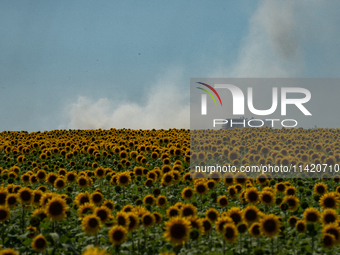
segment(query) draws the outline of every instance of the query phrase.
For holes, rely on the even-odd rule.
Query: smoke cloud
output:
[[[258,8],[251,17],[249,21],[248,33],[240,44],[238,57],[232,65],[215,67],[202,73],[202,77],[218,78],[223,77],[238,78],[268,78],[301,77],[306,76],[306,70],[316,70],[325,75],[329,74],[338,76],[340,69],[339,59],[340,55],[338,51],[340,18],[335,10],[339,10],[340,4],[336,1],[276,1],[266,0],[260,2]],[[171,75],[159,80],[147,96],[146,104],[142,105],[130,102],[122,102],[117,106],[112,99],[102,98],[96,101],[84,96],[79,96],[74,104],[68,105],[70,122],[64,127],[69,128],[130,128],[134,129],[169,128],[189,128],[189,89],[185,90],[184,96],[182,90],[188,86],[190,77],[183,78],[183,72],[171,72]]]
[[[75,102],[67,106],[67,110],[70,121],[66,126],[62,126],[59,128],[84,129],[94,129],[103,128],[101,129],[117,128],[148,129],[189,128],[189,98],[187,93],[183,93],[183,89],[179,85],[184,83],[182,79],[184,72],[177,70],[171,70],[166,74],[159,78],[155,85],[150,87],[149,92],[146,97],[146,101],[145,105],[138,104],[130,102],[126,102],[114,103],[117,99],[100,98],[99,100],[95,101],[88,97],[84,96],[79,96]]]

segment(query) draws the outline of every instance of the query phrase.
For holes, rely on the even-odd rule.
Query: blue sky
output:
[[[205,77],[339,77],[340,65],[339,37],[340,19],[338,15],[340,3],[336,1],[211,1],[21,1],[6,1],[0,1],[0,117],[0,130],[17,130],[38,131],[66,128],[167,128],[171,127],[189,128],[189,90],[190,78]]]

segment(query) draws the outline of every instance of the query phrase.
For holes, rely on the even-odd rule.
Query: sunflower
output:
[[[174,246],[178,245],[183,244],[187,241],[188,241],[190,230],[191,228],[190,223],[187,219],[180,217],[175,217],[170,219],[169,220],[169,221],[165,223],[165,229],[164,236],[166,240],[171,241],[171,242]]]
[[[303,217],[306,222],[310,222],[315,223],[319,221],[320,219],[320,212],[315,208],[309,208],[305,209],[305,210],[303,214]]]
[[[143,217],[141,216],[149,211],[145,208],[146,207],[141,206],[138,206],[134,207],[133,212],[139,217]]]
[[[315,194],[322,195],[326,193],[327,192],[327,188],[326,184],[322,183],[318,183],[316,184],[315,184],[314,188],[314,192]]]
[[[323,235],[321,240],[322,244],[325,248],[331,248],[336,245],[336,240],[334,236],[334,235],[326,233],[326,234]]]
[[[129,228],[128,227],[130,223],[128,215],[128,213],[124,212],[117,212],[116,219],[117,219],[117,223],[120,227],[121,226],[125,228]]]
[[[95,208],[94,215],[95,215],[100,218],[101,222],[104,223],[108,220],[109,220],[109,218],[111,214],[111,210],[109,210],[106,206],[103,206]]]
[[[44,192],[40,200],[40,204],[41,206],[45,206],[49,200],[53,197],[53,193],[51,192],[46,192],[45,194]]]
[[[215,227],[217,232],[221,234],[223,234],[224,229],[224,225],[228,223],[233,224],[234,224],[233,219],[227,216],[221,216],[220,218],[219,216],[216,222],[216,227]]]
[[[229,186],[228,188],[228,192],[231,198],[234,199],[237,197],[237,190],[235,186]]]
[[[223,195],[223,196],[218,197],[217,202],[220,207],[227,207],[229,203],[227,196]]]
[[[229,209],[227,214],[233,221],[235,225],[236,225],[242,221],[242,209],[238,207],[233,207]]]
[[[41,235],[36,236],[33,240],[31,244],[32,249],[38,252],[41,252],[45,250],[47,246],[47,241],[44,236],[40,234]]]
[[[78,208],[78,215],[79,219],[81,219],[87,214],[92,214],[94,212],[95,208],[96,207],[92,204],[90,203],[86,203],[82,205]]]
[[[143,202],[145,205],[149,205],[151,206],[155,204],[156,200],[154,196],[150,194],[149,194],[145,196],[143,200]]]
[[[262,204],[269,206],[273,205],[275,202],[275,194],[273,192],[269,191],[262,191],[260,194],[260,200]]]
[[[6,199],[8,194],[8,190],[1,187],[0,190],[0,205],[5,205],[6,203]]]
[[[128,213],[128,212],[132,212],[134,209],[134,207],[132,205],[128,204],[129,205],[125,205],[121,211]]]
[[[95,176],[99,179],[101,179],[105,177],[105,172],[106,172],[104,168],[103,167],[99,167],[95,169]]]
[[[4,223],[2,222],[4,222],[10,218],[11,214],[10,210],[6,207],[2,206],[0,206],[0,222]]]
[[[21,203],[24,204],[31,204],[33,202],[33,198],[34,199],[32,190],[28,188],[21,188],[18,193],[18,197]]]
[[[85,188],[89,186],[90,186],[89,178],[85,176],[79,176],[77,180],[78,186],[81,188]]]
[[[0,251],[0,255],[19,255],[19,253],[15,250],[11,248],[6,248],[8,249],[3,249]]]
[[[243,209],[243,219],[250,225],[255,222],[258,221],[259,217],[259,209],[256,207],[252,205],[250,205]]]
[[[6,206],[7,206],[12,209],[12,208],[16,208],[15,207],[18,203],[18,198],[16,194],[9,194],[6,198]]]
[[[167,202],[167,198],[164,196],[162,195],[157,197],[157,201],[156,203],[158,207],[163,208],[166,206]]]
[[[330,224],[329,224],[323,227],[322,232],[322,233],[326,234],[330,234],[334,236],[335,240],[335,243],[338,244],[340,243],[340,228],[338,224],[336,223],[332,223]]]
[[[53,186],[55,181],[58,177],[55,173],[52,172],[48,174],[46,178],[47,183]]]
[[[208,180],[207,183],[208,189],[210,190],[214,189],[215,185],[216,187],[216,182],[213,180]]]
[[[206,234],[211,231],[211,230],[213,226],[211,222],[208,218],[201,218],[200,220],[199,218],[199,223],[200,221],[203,227],[203,232],[201,233]]]
[[[37,228],[32,226],[30,226],[26,228],[27,232],[29,232],[28,237],[31,238],[35,237],[37,232]]]
[[[256,179],[256,182],[261,186],[265,186],[267,184],[268,180],[266,175],[264,174],[259,174]]]
[[[161,215],[159,212],[154,212],[152,213],[154,216],[156,221],[155,224],[159,224],[162,223],[163,219],[162,213]]]
[[[70,171],[72,172],[68,172],[66,175],[66,180],[68,183],[72,183],[76,181],[77,175],[78,174],[74,171]]]
[[[326,225],[337,221],[339,217],[336,211],[337,210],[331,209],[327,209],[323,210],[323,211],[321,215],[321,221],[323,225]]]
[[[76,203],[78,207],[86,203],[89,203],[90,201],[90,194],[86,191],[84,192],[78,193],[78,194],[75,198],[74,203],[75,201],[75,205]]]
[[[295,196],[297,191],[295,187],[291,186],[292,187],[287,187],[285,191],[285,195],[288,196]]]
[[[280,228],[281,224],[278,217],[277,216],[273,214],[268,214],[270,215],[265,215],[260,221],[260,231],[267,237],[273,238],[275,236],[280,232]]]
[[[155,224],[156,220],[154,215],[150,213],[145,213],[142,217],[141,221],[145,229],[147,229],[153,225]]]
[[[111,200],[105,200],[102,205],[103,206],[105,206],[112,211],[114,208],[114,202]]]
[[[101,219],[97,216],[93,214],[91,214],[85,216],[82,221],[82,230],[88,235],[95,235],[99,231],[101,224]]]
[[[295,216],[291,216],[288,220],[289,224],[293,227],[295,227],[296,223],[298,220],[299,219]]]
[[[236,242],[238,235],[238,231],[234,224],[230,223],[226,223],[223,228],[224,228],[224,231],[223,236],[226,242],[232,243]]]
[[[298,220],[295,225],[296,228],[299,233],[305,233],[306,229],[306,222],[303,220]]]
[[[254,237],[254,238],[258,238],[261,234],[260,225],[260,223],[253,223],[249,229],[248,230],[250,235]]]
[[[47,187],[45,186],[39,186],[38,189],[39,190],[43,192],[46,192],[47,191]]]
[[[179,216],[181,211],[180,210],[177,206],[171,206],[167,209],[166,214],[168,218],[172,218],[171,217]]]
[[[321,208],[326,209],[328,208],[335,209],[338,207],[339,203],[339,199],[336,193],[334,192],[330,192],[325,194],[321,197],[319,203],[321,207]]]
[[[33,191],[33,199],[32,203],[37,206],[41,205],[40,204],[41,199],[43,194],[42,191],[38,190],[34,190],[36,191]]]
[[[54,183],[54,187],[59,190],[61,190],[65,188],[66,184],[65,180],[62,178],[60,177],[56,179]]]
[[[182,206],[181,211],[183,217],[187,217],[196,216],[197,212],[197,208],[191,204],[186,204]]]
[[[195,192],[199,195],[201,196],[207,193],[208,191],[208,187],[206,183],[202,181],[195,183]]]
[[[35,210],[34,210],[31,216],[32,217],[39,217],[40,221],[45,220],[43,219],[47,218],[47,216],[45,212],[44,208],[39,208]]]
[[[161,183],[166,186],[167,186],[171,185],[174,181],[174,177],[172,172],[171,171],[169,172],[164,173],[162,179]]]
[[[131,180],[131,177],[129,173],[127,172],[122,172],[117,174],[117,184],[121,186],[125,186],[124,187],[128,186]]]
[[[206,217],[212,222],[214,222],[218,219],[219,215],[219,213],[216,209],[212,208],[208,209],[205,213]]]
[[[91,203],[93,203],[95,205],[99,205],[103,202],[104,198],[103,194],[100,192],[95,192],[90,195],[90,199]]]
[[[286,185],[284,183],[280,182],[281,183],[277,183],[275,186],[276,191],[280,193],[284,193],[286,188]]]
[[[181,193],[182,198],[185,200],[189,200],[193,197],[194,193],[194,192],[191,187],[187,187],[183,189]]]
[[[283,201],[284,203],[288,203],[287,204],[289,208],[288,208],[290,212],[293,212],[298,208],[299,204],[299,199],[297,197],[293,196],[286,196]]]
[[[153,185],[154,180],[150,178],[148,178],[144,183],[145,186],[150,187]]]
[[[105,251],[106,250],[98,247],[90,247],[86,249],[82,254],[83,255],[111,255]]]
[[[127,238],[127,229],[120,225],[116,225],[111,228],[108,233],[109,239],[113,245],[119,245],[123,243]]]
[[[66,218],[66,212],[69,208],[64,199],[58,197],[54,197],[50,199],[46,205],[45,210],[45,212],[48,218],[53,221],[60,221]]]
[[[254,204],[256,205],[259,201],[260,198],[258,190],[254,187],[252,187],[247,189],[246,190],[245,194],[244,197],[245,195],[245,200],[249,203]]]
[[[131,232],[139,228],[139,221],[138,217],[135,213],[131,212],[128,212],[127,215],[129,219],[128,231]]]
[[[24,184],[28,184],[30,180],[30,175],[26,173],[22,175],[21,174],[21,179]]]
[[[36,184],[38,181],[37,177],[34,173],[34,175],[31,175],[30,178],[30,183],[32,184]]]

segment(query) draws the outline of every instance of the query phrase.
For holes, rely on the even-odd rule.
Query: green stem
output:
[[[271,251],[272,255],[274,255],[274,253],[273,248],[274,250],[274,245],[273,238],[271,238]]]
[[[22,205],[22,234],[24,234],[25,230],[25,212],[24,205]]]
[[[223,255],[225,255],[225,247],[226,243],[223,237]]]

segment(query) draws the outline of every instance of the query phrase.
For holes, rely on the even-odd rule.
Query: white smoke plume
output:
[[[103,128],[101,129],[117,128],[148,129],[189,128],[189,97],[183,91],[179,84],[185,84],[182,80],[183,72],[171,70],[169,73],[159,79],[156,85],[150,87],[149,92],[145,101],[145,105],[142,105],[130,102],[113,103],[115,101],[107,98],[102,98],[96,101],[84,96],[79,96],[75,102],[67,106],[70,121],[66,126],[66,128],[76,129],[94,129]],[[64,128],[64,125],[59,128]]]

